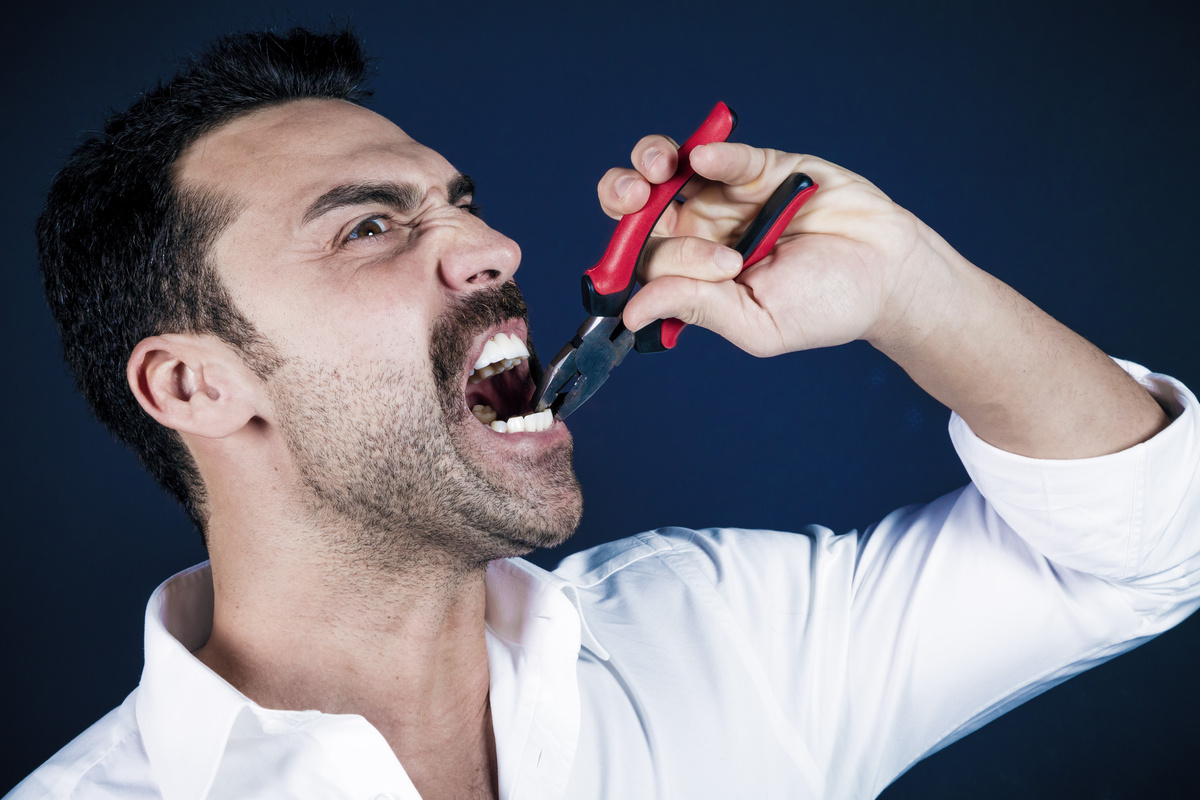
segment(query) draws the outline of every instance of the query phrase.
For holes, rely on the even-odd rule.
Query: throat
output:
[[[444,576],[410,574],[394,577],[391,583],[333,575],[330,570],[279,569],[278,565],[264,565],[249,581],[223,573],[219,549],[214,555],[214,611],[211,638],[196,654],[200,660],[257,703],[270,709],[291,710],[315,709],[330,714],[360,714],[377,727],[392,744],[429,742],[434,734],[446,742],[456,737],[479,742],[485,728],[490,736],[489,675],[484,621],[486,594],[482,568],[448,585]]]
[[[490,704],[486,695],[481,713],[463,718],[446,718],[414,731],[398,732],[394,738],[381,730],[423,800],[453,800],[459,798],[498,798],[498,760]]]

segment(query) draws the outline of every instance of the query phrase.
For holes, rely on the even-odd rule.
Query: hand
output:
[[[629,302],[624,313],[625,325],[635,330],[655,319],[672,317],[713,330],[748,352],[761,356],[839,344],[860,338],[874,341],[899,328],[900,318],[915,310],[914,298],[931,296],[931,282],[946,277],[941,263],[949,248],[930,230],[865,179],[821,159],[731,143],[716,143],[696,148],[690,158],[697,175],[685,188],[686,204],[671,204],[660,219],[638,274],[644,286]],[[772,254],[739,274],[741,259],[730,247],[780,182],[797,170],[809,174],[820,186],[781,236]],[[601,179],[598,190],[603,210],[614,218],[640,210],[649,196],[650,182],[661,183],[673,176],[677,162],[677,146],[664,136],[642,138],[631,154],[637,170],[613,168]]]
[[[638,275],[644,286],[626,305],[624,323],[635,330],[655,319],[673,317],[711,329],[750,353],[763,356],[866,339],[900,365],[935,398],[957,411],[983,440],[1014,453],[1043,458],[1077,458],[1115,452],[1148,438],[1167,425],[1166,415],[1146,391],[1096,349],[995,278],[973,266],[930,229],[863,178],[821,159],[730,143],[715,143],[696,148],[690,158],[697,175],[685,188],[687,203],[670,205],[659,222]],[[779,183],[795,171],[805,172],[821,186],[786,229],[770,255],[739,274],[740,258],[729,247]],[[632,153],[637,170],[612,169],[597,187],[604,210],[614,218],[639,210],[649,197],[649,182],[662,183],[675,172],[678,148],[667,138],[655,135],[641,140]],[[733,255],[733,269],[720,267],[718,255]]]

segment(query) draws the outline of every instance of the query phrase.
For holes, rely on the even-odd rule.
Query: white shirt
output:
[[[1176,419],[1155,438],[1115,455],[1075,461],[1039,461],[1002,452],[977,439],[956,415],[949,430],[973,484],[925,506],[900,509],[859,535],[812,526],[797,534],[760,531],[663,529],[612,543],[569,557],[551,574],[520,559],[493,562],[487,573],[486,637],[501,797],[507,800],[566,798],[870,798],[923,757],[1066,678],[1134,647],[1182,620],[1200,604],[1200,441],[1195,396],[1170,379],[1124,363]],[[146,615],[146,665],[140,685],[125,701],[25,780],[9,797],[98,798],[405,798],[419,796],[383,737],[360,716],[264,709],[248,699],[192,656],[211,628],[213,594],[209,569],[202,564],[168,580],[151,596]]]

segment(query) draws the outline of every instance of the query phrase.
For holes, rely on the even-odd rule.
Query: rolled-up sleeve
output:
[[[1119,453],[1081,460],[1039,460],[1006,453],[980,440],[956,414],[949,425],[952,439],[973,484],[926,506],[898,510],[860,537],[847,623],[846,688],[836,725],[847,744],[831,753],[830,771],[848,782],[846,795],[873,795],[919,760],[1055,684],[1132,648],[1183,620],[1196,609],[1200,595],[1200,449],[1196,428],[1196,398],[1181,383],[1133,364],[1120,364],[1155,396],[1173,421],[1153,438]]]
[[[1200,603],[1200,466],[1196,398],[1178,381],[1120,362],[1161,404],[1173,421],[1152,439],[1118,453],[1090,459],[1053,461],[1015,456],[984,443],[955,415],[950,422],[951,437],[973,483],[930,503],[897,510],[863,532],[839,535],[813,525],[801,534],[704,532],[693,535],[739,633],[762,662],[773,695],[824,775],[826,797],[873,797],[914,763],[1063,680],[1137,646],[1188,617]]]
[[[1000,518],[1046,558],[1060,566],[1170,594],[1174,601],[1195,596],[1200,570],[1200,462],[1196,421],[1196,398],[1179,382],[1134,364],[1117,362],[1156,397],[1173,421],[1167,428],[1148,441],[1118,453],[1090,459],[1061,461],[1032,459],[1002,451],[977,438],[959,416],[953,414],[949,428],[952,441],[973,482]]]

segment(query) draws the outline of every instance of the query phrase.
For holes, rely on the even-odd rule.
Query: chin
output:
[[[495,541],[510,543],[514,550],[510,555],[523,555],[535,549],[557,546],[568,540],[578,527],[582,512],[582,493],[571,463],[572,453],[571,442],[568,436],[559,446],[519,456],[508,461],[498,470],[482,476],[491,496],[469,513]]]

